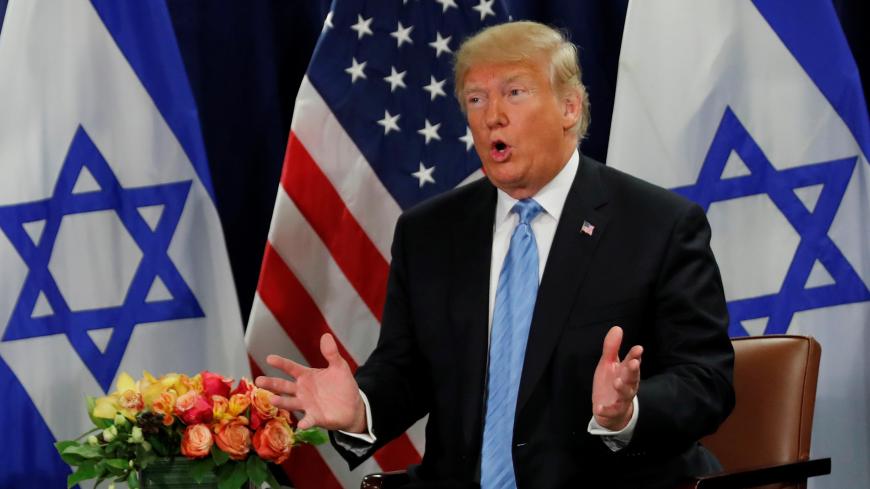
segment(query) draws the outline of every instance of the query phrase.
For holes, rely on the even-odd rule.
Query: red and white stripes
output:
[[[307,365],[322,367],[325,363],[319,351],[319,337],[328,331],[336,337],[341,353],[354,369],[367,358],[376,343],[385,295],[393,227],[402,211],[306,77],[299,91],[279,189],[257,290],[246,334],[246,341],[253,369],[270,374],[280,374],[264,363],[267,354],[276,353]],[[377,452],[374,457],[352,472],[331,446],[301,447],[290,457],[285,467],[297,488],[359,487],[359,481],[365,473],[403,468],[420,460],[423,444],[423,426],[420,422],[412,430]]]

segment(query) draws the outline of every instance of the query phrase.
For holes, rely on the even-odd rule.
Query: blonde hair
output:
[[[464,79],[469,69],[476,65],[526,62],[541,59],[549,61],[550,81],[553,89],[559,97],[571,91],[578,93],[581,99],[582,113],[577,123],[570,128],[581,140],[585,135],[590,122],[590,107],[586,89],[581,80],[581,71],[577,54],[577,48],[562,32],[540,23],[528,21],[517,21],[488,27],[463,42],[456,54],[454,61],[454,80],[455,94],[464,113],[466,108],[462,92],[464,88]]]

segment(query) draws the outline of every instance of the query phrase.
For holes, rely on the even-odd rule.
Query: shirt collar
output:
[[[579,152],[575,149],[568,161],[559,173],[538,192],[533,197],[546,213],[551,216],[558,222],[570,189],[576,176],[579,166]],[[496,216],[495,222],[496,226],[510,218],[510,211],[517,201],[502,190],[498,189]]]

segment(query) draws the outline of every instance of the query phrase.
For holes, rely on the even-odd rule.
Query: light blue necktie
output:
[[[538,288],[539,261],[536,241],[529,223],[543,210],[533,198],[517,201],[511,212],[518,214],[519,222],[514,230],[498,282],[492,322],[488,371],[487,396],[481,463],[481,489],[510,489],[517,488],[512,458],[512,438],[518,391],[528,335]]]

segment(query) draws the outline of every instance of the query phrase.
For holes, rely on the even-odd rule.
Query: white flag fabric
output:
[[[136,378],[146,369],[157,375],[172,371],[194,374],[206,368],[233,377],[250,376],[239,309],[210,180],[197,114],[164,2],[116,2],[105,0],[12,0],[8,5],[0,34],[0,271],[0,382],[5,398],[0,420],[6,438],[0,445],[0,487],[65,487],[68,470],[51,445],[55,440],[75,438],[90,427],[83,397],[111,392],[116,375],[125,370]]]
[[[681,193],[704,206],[713,229],[712,246],[721,269],[731,317],[731,336],[792,333],[816,336],[823,347],[811,455],[832,458],[832,475],[810,481],[815,488],[870,487],[870,430],[866,416],[870,409],[870,243],[870,125],[857,71],[830,1],[718,0],[665,0],[630,3],[623,40],[607,164]]]

